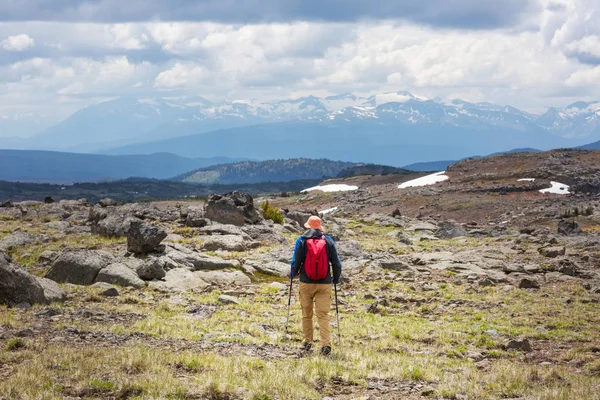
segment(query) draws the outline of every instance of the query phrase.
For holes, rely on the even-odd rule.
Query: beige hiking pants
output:
[[[321,346],[330,346],[330,320],[331,294],[332,284],[309,284],[300,282],[300,301],[302,309],[302,325],[304,342],[312,344],[314,331],[313,324],[313,304],[316,311],[320,332]]]

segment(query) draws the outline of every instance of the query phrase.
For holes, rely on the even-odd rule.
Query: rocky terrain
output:
[[[548,153],[511,155],[459,162],[447,170],[448,179],[435,185],[398,189],[398,185],[416,176],[394,175],[353,177],[329,182],[359,186],[359,190],[329,193],[314,191],[289,197],[267,198],[284,213],[283,225],[263,218],[258,207],[266,198],[253,198],[242,192],[210,196],[206,202],[165,202],[121,204],[107,198],[93,205],[85,200],[54,202],[4,202],[0,211],[0,399],[309,399],[594,399],[600,397],[600,201],[598,184],[600,152],[563,150]],[[288,273],[293,244],[308,216],[326,210],[322,215],[327,232],[335,238],[343,266],[343,283],[339,286],[340,327],[333,317],[334,351],[330,358],[301,352],[300,308],[293,301],[289,334],[285,333],[289,284]],[[573,195],[539,193],[553,180],[569,185]]]

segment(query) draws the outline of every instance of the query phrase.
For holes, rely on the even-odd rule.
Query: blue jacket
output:
[[[303,267],[306,255],[306,246],[305,241],[310,238],[323,236],[323,233],[319,230],[309,230],[297,239],[291,263],[291,278],[300,274],[300,282],[307,283],[329,284],[334,283],[339,283],[341,275],[342,266],[338,256],[334,240],[328,236],[326,236],[327,245],[326,246],[326,250],[329,261],[331,267],[328,271],[327,277],[323,280],[315,281],[311,280],[306,274]],[[331,271],[333,269],[333,276],[332,278]]]

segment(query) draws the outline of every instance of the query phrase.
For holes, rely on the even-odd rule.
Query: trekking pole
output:
[[[291,305],[292,289],[293,277],[290,277],[290,286],[288,302],[288,311],[287,315],[285,332],[286,336],[285,337],[285,341],[287,341],[288,336],[289,318],[290,320]]]
[[[339,314],[338,301],[337,288],[337,284],[334,283],[335,302],[336,308],[337,327],[338,329],[338,347],[341,347],[341,336],[340,329]]]

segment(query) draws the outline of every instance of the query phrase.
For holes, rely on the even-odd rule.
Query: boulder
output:
[[[44,224],[46,227],[60,231],[65,231],[70,227],[70,223],[66,221],[52,221]]]
[[[235,235],[242,236],[246,239],[250,240],[251,238],[239,227],[234,225],[228,224],[212,224],[205,227],[199,229],[198,232],[201,235]]]
[[[463,237],[467,236],[467,231],[463,226],[456,223],[452,221],[445,221],[438,224],[439,228],[435,231],[435,235],[440,238],[446,239],[450,239],[459,237]]]
[[[575,277],[580,275],[581,273],[580,269],[577,264],[570,260],[565,259],[559,262],[558,271],[559,272],[566,275]]]
[[[82,285],[88,285],[94,283],[99,272],[104,268],[111,264],[115,263],[117,260],[112,254],[105,251],[87,250],[70,250],[60,255],[52,265],[45,277],[56,282],[64,282]]]
[[[57,301],[64,300],[64,295],[55,283],[47,280],[38,278],[28,273],[21,268],[11,263],[11,259],[3,253],[0,252],[0,304],[13,306],[22,303],[26,303],[33,304],[37,303],[42,304],[47,304],[53,301]]]
[[[219,250],[230,251],[244,251],[246,247],[243,237],[234,235],[222,235],[218,236],[212,236],[205,240],[202,247],[206,251],[215,251]]]
[[[52,263],[58,258],[59,254],[58,252],[50,250],[44,250],[38,257],[38,263],[45,265],[51,264]]]
[[[272,261],[267,263],[255,262],[250,263],[256,270],[265,274],[283,277],[289,277],[291,269],[290,265],[279,261]]]
[[[336,243],[337,252],[339,257],[344,258],[362,258],[364,254],[362,248],[362,247],[358,241],[348,240],[350,241],[340,241]]]
[[[524,289],[539,289],[540,287],[539,283],[537,281],[527,278],[522,278],[519,282],[519,288]]]
[[[168,271],[162,281],[153,281],[149,283],[149,287],[151,287],[176,292],[181,292],[196,289],[201,289],[207,287],[208,285],[201,277],[198,273],[182,268],[176,268]]]
[[[551,258],[555,258],[559,256],[564,256],[566,252],[566,248],[564,247],[543,247],[538,250],[541,255],[545,257]]]
[[[96,278],[96,282],[102,282],[127,287],[141,288],[145,286],[144,281],[138,277],[138,275],[124,264],[120,263],[114,263],[102,269],[98,274]]]
[[[144,222],[140,220],[132,221],[127,236],[127,248],[129,252],[137,254],[144,254],[154,252],[160,244],[168,235],[164,229],[149,223]]]
[[[44,292],[44,296],[47,302],[61,302],[65,300],[66,296],[64,293],[59,287],[56,282],[49,279],[36,277],[37,280]]]
[[[108,198],[106,198],[101,200],[97,203],[102,207],[112,207],[117,206],[117,202],[115,200]]]
[[[251,282],[250,278],[240,271],[227,272],[221,271],[203,271],[196,274],[206,282],[210,284],[221,286],[240,286],[249,285]]]
[[[165,251],[166,257],[177,265],[183,266],[195,270],[212,270],[223,269],[233,267],[239,267],[240,263],[236,260],[225,260],[220,258],[207,255],[177,244],[170,244],[166,246]]]
[[[164,278],[166,274],[165,270],[166,262],[163,257],[156,258],[150,258],[150,259],[136,267],[135,271],[139,277],[144,280],[149,280],[160,279]]]
[[[253,197],[246,193],[235,191],[224,195],[211,194],[208,199],[205,213],[205,217],[213,221],[225,224],[230,224],[238,226],[242,226],[246,223],[254,224],[260,222],[262,218],[254,206]]]
[[[91,225],[91,232],[102,236],[111,238],[114,237],[122,237],[127,235],[133,221],[139,221],[138,219],[131,217],[124,217],[117,215],[110,215]]]
[[[558,233],[566,236],[577,235],[582,233],[583,231],[580,227],[576,222],[572,220],[563,219],[559,221],[558,226]]]
[[[230,304],[239,305],[240,303],[238,299],[232,296],[224,295],[220,295],[217,300],[219,303],[224,304]]]
[[[5,237],[0,240],[0,251],[6,251],[18,247],[20,247],[35,243],[42,242],[46,242],[50,241],[50,237],[46,235],[41,235],[33,234],[21,231],[18,231],[14,233]]]
[[[11,208],[15,206],[11,200],[7,200],[0,203],[0,208]]]
[[[279,232],[276,228],[264,225],[249,225],[242,228],[242,231],[246,234],[253,240],[261,242],[269,245],[274,244],[283,244],[287,243],[287,240],[280,231]]]
[[[55,203],[55,200],[50,196],[46,196],[44,199],[44,203],[46,204],[50,204]]]
[[[517,350],[525,352],[531,352],[532,348],[530,342],[526,339],[522,339],[520,340],[511,340],[506,344],[505,348],[508,350]]]
[[[204,210],[202,208],[194,207],[195,208],[190,207],[185,211],[180,214],[184,220],[184,224],[189,227],[194,227],[199,228],[207,226],[210,222],[205,216]]]

